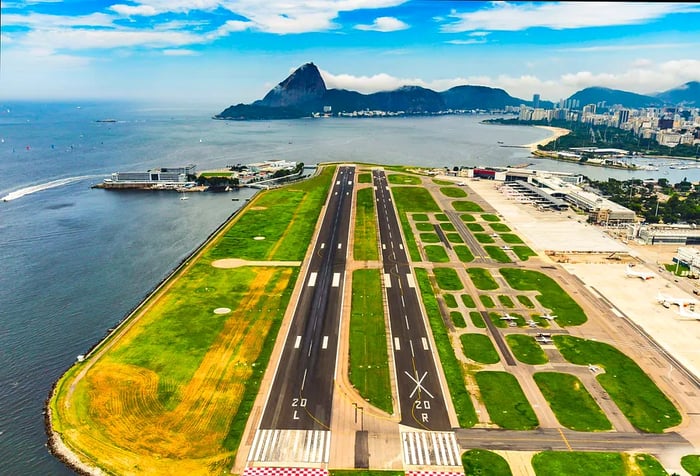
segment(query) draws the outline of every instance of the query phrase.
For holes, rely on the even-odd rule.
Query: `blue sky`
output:
[[[0,99],[133,99],[225,105],[256,100],[302,63],[313,61],[321,70],[328,87],[339,87],[367,92],[392,89],[405,84],[416,84],[441,91],[459,84],[476,84],[503,88],[515,97],[530,98],[534,92],[553,102],[588,86],[607,86],[646,94],[669,89],[700,77],[700,5],[691,3],[487,2],[372,0],[63,0],[1,0]]]

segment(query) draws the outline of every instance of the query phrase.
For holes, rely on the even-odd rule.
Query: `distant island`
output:
[[[212,118],[224,120],[290,119],[319,116],[375,117],[387,116],[455,114],[478,111],[489,112],[516,112],[520,106],[549,109],[553,109],[556,105],[549,101],[540,100],[536,94],[531,101],[511,96],[503,89],[472,85],[462,85],[440,92],[418,86],[406,85],[394,90],[367,94],[341,89],[328,89],[315,63],[305,63],[266,94],[264,98],[249,104],[232,105]],[[700,82],[689,82],[674,89],[650,96],[606,88],[589,88],[579,91],[563,102],[582,104],[617,104],[627,107],[660,107],[672,104],[693,107],[700,105]]]

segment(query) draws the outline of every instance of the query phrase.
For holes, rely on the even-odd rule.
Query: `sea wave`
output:
[[[43,183],[22,188],[18,190],[9,193],[0,199],[5,202],[12,201],[34,193],[49,189],[63,186],[84,180],[102,177],[104,175],[86,175],[82,176],[70,177],[55,180]]]

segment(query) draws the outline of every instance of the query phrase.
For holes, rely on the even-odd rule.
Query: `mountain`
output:
[[[309,116],[323,111],[325,106],[329,106],[333,112],[349,112],[367,110],[378,110],[390,112],[402,112],[406,114],[419,114],[434,113],[450,109],[501,109],[507,105],[517,106],[528,102],[508,95],[504,90],[480,86],[459,86],[440,93],[418,86],[404,86],[394,90],[367,94],[340,89],[327,89],[318,69],[312,62],[303,65],[266,94],[264,98],[249,105],[241,104],[229,107],[214,117],[218,119],[288,119]]]
[[[672,105],[680,105],[694,107],[700,107],[700,82],[696,81],[690,81],[676,88],[657,94],[656,97]]]
[[[630,108],[640,108],[657,106],[661,106],[663,102],[660,98],[638,94],[621,90],[599,87],[590,87],[574,93],[569,99],[572,100],[578,100],[581,107],[588,104],[596,104],[604,101],[608,107],[618,104]]]

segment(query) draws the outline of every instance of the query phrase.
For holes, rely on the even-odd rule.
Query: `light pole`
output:
[[[364,411],[363,407],[358,406],[357,403],[353,403],[353,406],[355,410],[355,424],[357,423],[358,411],[359,409],[360,411],[361,425],[361,431],[364,431]]]

